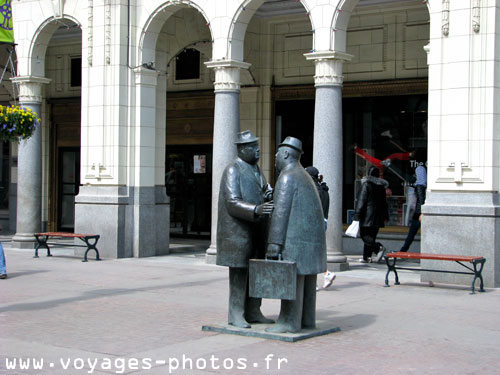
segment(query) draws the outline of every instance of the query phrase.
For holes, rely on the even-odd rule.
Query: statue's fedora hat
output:
[[[302,143],[299,139],[292,137],[289,136],[285,138],[285,139],[282,143],[278,145],[278,149],[279,147],[283,147],[285,146],[290,147],[298,151],[302,154],[304,153],[302,149]]]
[[[237,134],[237,139],[235,143],[236,144],[244,144],[256,142],[258,141],[258,138],[249,130],[248,130],[238,133]]]

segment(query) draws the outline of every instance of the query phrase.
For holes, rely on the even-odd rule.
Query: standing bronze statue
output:
[[[229,306],[228,323],[241,328],[250,328],[250,323],[272,323],[273,321],[264,317],[260,310],[261,298],[251,298],[248,294],[248,264],[250,258],[263,258],[265,247],[266,219],[273,211],[272,192],[257,164],[260,152],[258,140],[249,130],[238,133],[236,144],[238,156],[235,161],[224,169],[221,181],[218,206],[217,241],[217,251],[216,264],[229,267]]]
[[[278,147],[278,151],[276,155],[276,168],[280,174],[273,193],[274,207],[270,224],[267,246],[266,257],[272,259],[278,259],[281,254],[283,260],[296,262],[297,267],[296,300],[281,300],[281,310],[277,323],[265,331],[280,333],[289,332],[294,333],[299,331],[303,328],[315,328],[316,322],[316,284],[317,274],[326,271],[326,241],[324,227],[323,212],[319,195],[312,179],[299,162],[302,152],[302,142],[294,137],[288,137]]]

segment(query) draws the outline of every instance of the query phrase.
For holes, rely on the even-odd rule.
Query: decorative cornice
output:
[[[480,15],[481,7],[480,0],[473,0],[472,5],[472,27],[474,32],[478,33],[480,30]]]
[[[105,62],[108,66],[111,62],[111,8],[111,0],[106,0],[105,9]]]
[[[442,0],[442,33],[445,37],[449,35],[449,16],[450,12],[449,7],[449,0]]]
[[[218,60],[214,61],[204,62],[207,67],[215,70],[215,80],[214,84],[215,88],[215,92],[239,92],[241,87],[240,78],[240,69],[248,69],[252,64],[234,60]]]
[[[52,3],[53,3],[54,11],[54,18],[57,19],[63,18],[64,12],[64,1],[62,0],[53,0]]]
[[[314,78],[316,87],[327,86],[342,86],[343,80],[342,70],[344,61],[350,61],[353,56],[347,53],[332,51],[321,51],[319,52],[315,52],[304,54],[307,60],[314,60],[315,66],[315,74]]]
[[[88,35],[88,46],[87,55],[88,65],[92,67],[93,61],[93,0],[88,0],[88,29],[87,27]]]
[[[415,94],[428,94],[428,82],[427,78],[420,78],[418,79],[386,80],[380,81],[343,82],[342,93],[343,98],[363,97],[404,95]],[[274,100],[295,100],[314,99],[316,91],[313,85],[292,85],[294,86],[273,87],[271,88]]]
[[[28,76],[12,77],[11,79],[14,83],[18,84],[19,90],[19,101],[22,103],[42,103],[43,99],[43,85],[48,84],[52,81],[51,80],[43,77]]]

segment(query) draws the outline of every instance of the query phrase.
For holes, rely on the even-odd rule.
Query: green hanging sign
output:
[[[13,23],[12,19],[11,0],[0,0],[0,43],[14,43]]]

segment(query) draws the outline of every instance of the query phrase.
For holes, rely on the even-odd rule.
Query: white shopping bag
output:
[[[359,237],[359,221],[353,221],[347,229],[345,233],[347,236],[352,237],[354,238]]]

